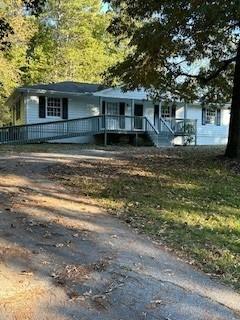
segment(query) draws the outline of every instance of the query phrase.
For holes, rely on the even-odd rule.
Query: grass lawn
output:
[[[220,148],[183,148],[167,150],[143,149],[129,148],[114,159],[75,162],[57,170],[55,174],[68,186],[80,194],[89,197],[99,205],[111,211],[139,230],[166,244],[191,263],[240,290],[240,162],[226,161],[219,157],[224,151]]]

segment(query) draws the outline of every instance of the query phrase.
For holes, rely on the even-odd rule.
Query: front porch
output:
[[[107,145],[107,138],[108,134],[124,134],[135,135],[137,139],[139,134],[146,134],[156,147],[160,147],[162,145],[172,145],[173,141],[176,136],[196,136],[196,122],[185,119],[176,119],[169,124],[169,123],[162,118],[158,118],[157,126],[153,125],[151,121],[147,117],[137,116],[105,115],[91,117],[59,121],[7,127],[0,128],[0,144],[17,143],[36,143],[82,136],[89,136],[104,135],[104,144]]]
[[[197,144],[197,120],[187,118],[188,111],[188,107],[186,103],[178,102],[180,103],[167,103],[161,102],[157,103],[145,97],[142,100],[136,93],[136,99],[130,99],[122,93],[113,97],[104,92],[104,96],[100,97],[99,104],[99,110],[102,116],[104,116],[106,120],[104,129],[106,134],[114,132],[121,134],[131,134],[140,132],[151,133],[150,136],[157,134],[159,140],[159,136],[167,136],[171,138],[173,144],[176,137],[178,137],[182,142],[182,144]]]

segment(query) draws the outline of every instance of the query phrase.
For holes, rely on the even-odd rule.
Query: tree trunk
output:
[[[240,42],[238,45],[236,62],[235,67],[234,77],[233,84],[233,91],[231,109],[230,123],[229,132],[228,144],[226,149],[225,156],[231,158],[235,158],[240,157]]]

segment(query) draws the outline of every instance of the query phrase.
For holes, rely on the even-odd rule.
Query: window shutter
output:
[[[102,101],[102,115],[105,115],[106,113],[106,102],[104,101]]]
[[[120,103],[119,105],[120,109],[119,111],[120,115],[125,115],[125,103],[121,102]]]
[[[15,106],[16,110],[16,120],[17,120],[21,119],[21,100],[19,99],[16,104]]]
[[[172,105],[171,112],[171,116],[172,118],[176,118],[176,106],[174,105]]]
[[[159,120],[160,116],[160,110],[159,105],[154,105],[154,124],[155,126],[158,125]]]
[[[44,96],[39,96],[39,118],[46,118],[46,97]]]
[[[62,119],[66,119],[67,121],[68,117],[68,98],[63,98],[62,101]]]
[[[120,102],[119,105],[119,112],[120,116],[125,116],[125,104],[124,102]],[[125,117],[121,117],[120,120],[120,129],[125,129]]]
[[[202,108],[202,125],[206,125],[206,108]]]
[[[221,126],[221,109],[217,109],[217,113],[216,124],[217,126]]]

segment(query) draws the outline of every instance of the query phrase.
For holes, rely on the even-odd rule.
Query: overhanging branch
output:
[[[194,78],[201,81],[206,84],[212,80],[213,80],[219,76],[222,72],[227,70],[230,64],[236,61],[236,55],[235,57],[225,60],[221,61],[221,66],[216,70],[212,73],[205,77],[201,75],[195,75],[187,73],[181,72],[178,73],[178,76],[185,76],[189,78]]]

